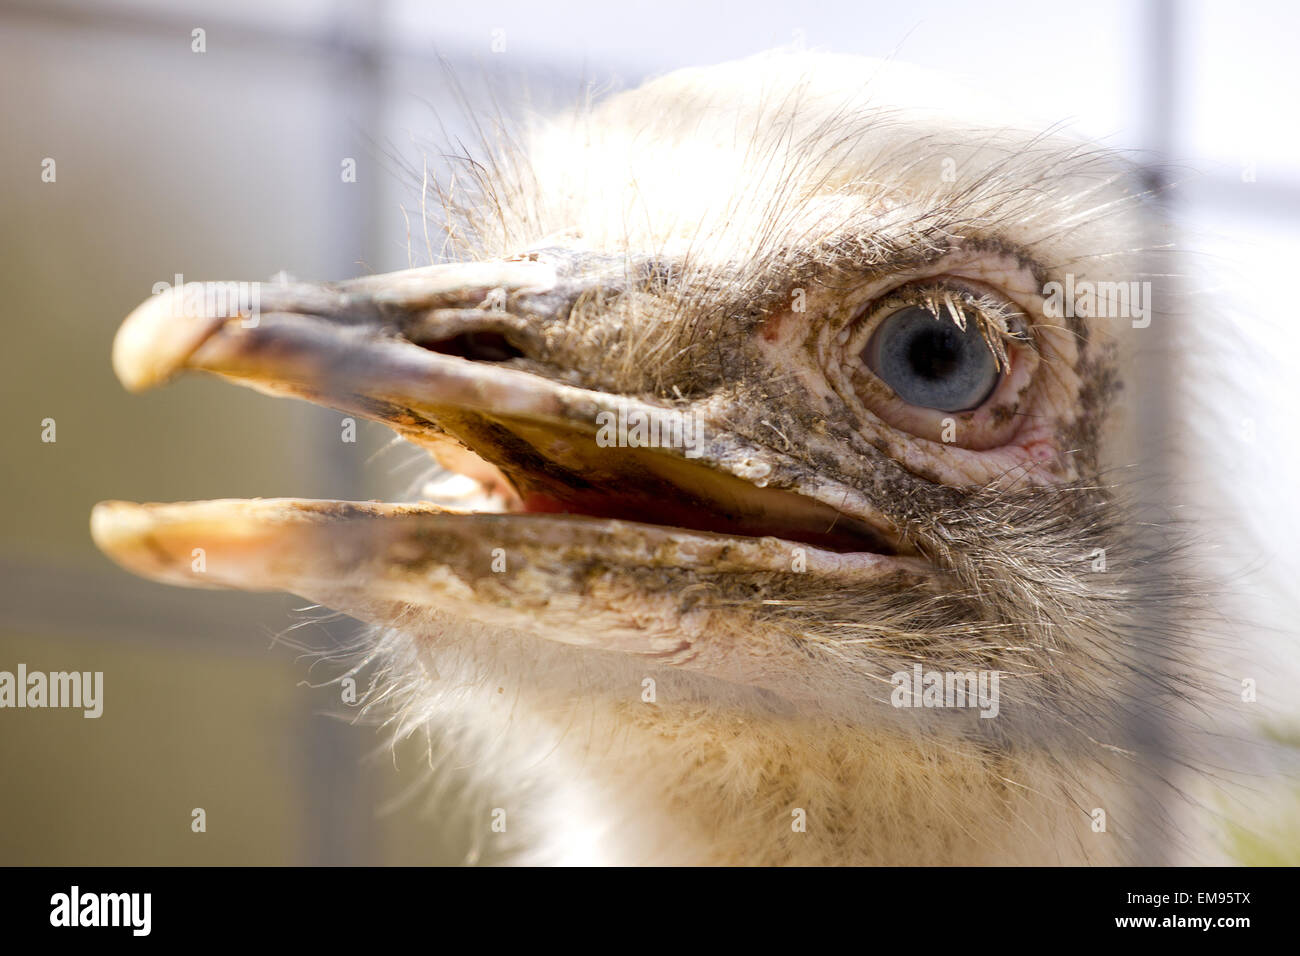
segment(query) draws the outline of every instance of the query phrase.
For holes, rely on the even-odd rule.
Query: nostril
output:
[[[484,331],[467,331],[440,339],[422,338],[412,339],[415,343],[429,350],[474,361],[493,362],[502,362],[524,357],[524,353],[508,341],[504,335],[498,332]]]

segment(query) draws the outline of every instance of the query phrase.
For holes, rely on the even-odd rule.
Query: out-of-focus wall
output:
[[[379,735],[329,715],[346,711],[336,687],[310,688],[308,662],[275,637],[301,618],[292,597],[178,591],[135,579],[98,554],[87,534],[90,508],[102,499],[165,500],[235,496],[384,497],[416,476],[413,451],[384,452],[388,431],[361,421],[356,444],[342,442],[341,416],[302,403],[277,401],[212,380],[186,380],[158,393],[130,396],[116,383],[108,360],[119,321],[161,281],[266,277],[280,269],[309,278],[338,278],[405,265],[404,234],[377,243],[379,209],[404,186],[385,183],[377,65],[342,41],[358,38],[348,19],[311,5],[279,22],[266,4],[247,20],[196,15],[192,25],[206,25],[206,53],[191,52],[191,22],[174,3],[143,12],[130,6],[45,4],[0,8],[0,223],[2,454],[0,464],[0,669],[104,671],[106,702],[99,720],[66,711],[4,711],[0,724],[0,863],[267,863],[456,861],[469,845],[454,830],[418,822],[423,807],[396,799],[424,776],[426,760],[415,746],[390,759]],[[319,647],[346,640],[350,625],[337,622],[288,635]],[[207,811],[208,832],[191,833],[191,811]],[[343,183],[340,163],[357,160],[357,183]],[[43,420],[54,419],[56,442],[41,441]],[[311,31],[339,28],[339,45]],[[41,179],[46,159],[53,160],[54,181]]]

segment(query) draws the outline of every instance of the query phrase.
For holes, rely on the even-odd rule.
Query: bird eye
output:
[[[962,329],[944,310],[933,311],[921,305],[912,305],[893,312],[882,321],[861,353],[862,361],[904,401],[913,405],[945,411],[956,412],[977,408],[992,394],[1000,379],[999,363],[972,316]]]

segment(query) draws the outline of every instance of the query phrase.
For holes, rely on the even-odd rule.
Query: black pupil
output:
[[[928,381],[940,381],[952,374],[961,365],[963,340],[954,327],[950,325],[938,326],[921,330],[912,336],[907,348],[907,361],[912,371],[919,377]]]

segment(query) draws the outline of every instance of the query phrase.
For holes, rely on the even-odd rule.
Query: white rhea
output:
[[[133,390],[192,368],[383,421],[459,477],[409,505],[280,500],[99,505],[92,524],[100,546],[133,571],[172,583],[292,592],[375,624],[373,707],[395,714],[400,733],[431,726],[449,763],[479,770],[507,833],[481,832],[531,860],[656,863],[1053,863],[1176,859],[1189,828],[1174,798],[1193,749],[1183,704],[1210,680],[1194,639],[1195,594],[1168,535],[1132,519],[1130,481],[1143,457],[1130,419],[1132,322],[1113,290],[1155,277],[1144,236],[1144,186],[1117,156],[1006,116],[945,81],[897,64],[818,54],[777,53],[711,68],[685,70],[529,127],[464,164],[458,180],[436,185],[449,263],[333,284],[278,283],[261,290],[259,323],[243,307],[175,317],[180,289],[141,305],[118,333],[114,367]],[[1091,309],[1058,309],[1048,287],[1100,290]],[[191,569],[192,548],[206,548],[207,572]]]

